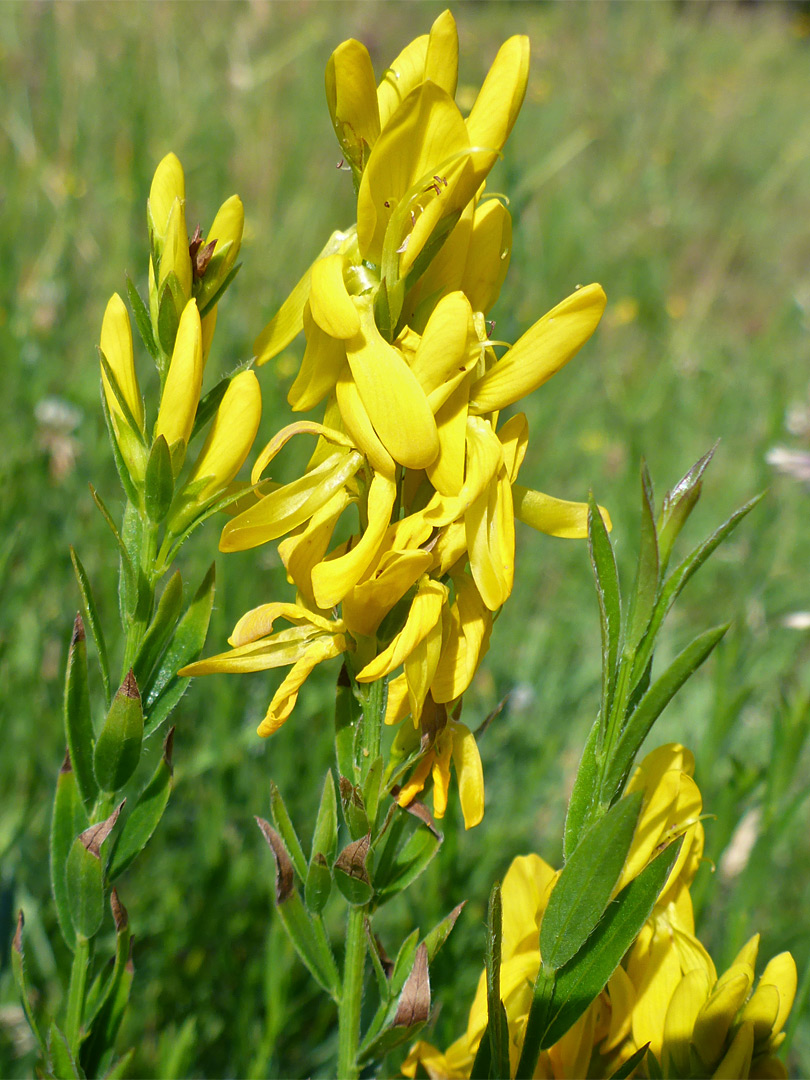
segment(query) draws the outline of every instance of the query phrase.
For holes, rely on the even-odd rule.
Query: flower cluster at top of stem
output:
[[[541,1053],[534,1077],[561,1080],[585,1076],[610,1077],[638,1050],[648,1044],[663,1077],[787,1077],[783,1064],[774,1055],[784,1037],[783,1029],[796,994],[797,968],[790,953],[782,953],[768,962],[752,994],[759,935],[751,939],[720,978],[709,954],[696,936],[690,890],[703,852],[702,798],[693,778],[694,758],[684,747],[672,743],[650,753],[639,766],[625,793],[644,792],[644,801],[628,858],[615,894],[636,877],[663,847],[682,835],[682,848],[647,922],[605,988],[576,1023],[557,1043]],[[535,978],[540,966],[539,933],[548,900],[559,874],[535,854],[514,859],[502,885],[503,923],[500,986],[507,1017],[512,1076],[520,1057]],[[466,1032],[443,1053],[425,1041],[415,1044],[402,1068],[405,1076],[415,1076],[418,1063],[432,1079],[468,1077],[487,1023],[486,980],[482,973],[470,1012]],[[641,1064],[631,1075],[648,1075]]]
[[[130,282],[129,292],[139,331],[156,364],[161,379],[160,401],[151,434],[137,376],[130,319],[122,297],[116,292],[107,305],[101,329],[100,348],[103,388],[112,431],[126,471],[123,479],[132,503],[156,526],[165,522],[168,537],[179,537],[211,504],[224,495],[249,453],[261,416],[261,392],[254,372],[243,370],[228,381],[206,439],[183,485],[175,487],[197,419],[204,372],[217,320],[217,302],[235,273],[244,224],[240,197],[233,195],[219,208],[205,241],[198,228],[189,243],[185,214],[185,179],[180,161],[171,152],[159,163],[152,182],[147,209],[150,243],[148,311]]]
[[[485,193],[486,178],[514,124],[526,90],[529,40],[517,35],[503,44],[466,119],[454,101],[459,46],[454,19],[445,11],[429,31],[409,44],[377,83],[367,49],[352,39],[337,48],[327,66],[326,91],[333,123],[357,190],[357,224],[335,234],[255,344],[258,364],[275,357],[303,328],[307,345],[288,399],[295,413],[324,404],[323,420],[291,423],[266,445],[252,469],[259,500],[224,526],[220,547],[233,552],[280,539],[279,553],[297,593],[296,603],[268,603],[245,614],[229,639],[233,649],[185,669],[185,674],[263,669],[293,664],[259,727],[259,735],[273,734],[291,714],[301,684],[319,662],[346,652],[360,685],[389,678],[386,723],[413,718],[394,743],[401,760],[421,749],[421,758],[398,798],[406,806],[432,777],[435,815],[445,812],[451,763],[456,767],[466,827],[476,824],[483,815],[483,779],[475,739],[458,717],[460,701],[488,647],[493,617],[513,590],[515,517],[552,536],[585,537],[588,506],[559,500],[516,483],[529,438],[526,417],[520,413],[501,423],[500,412],[544,383],[566,363],[592,334],[605,306],[605,294],[596,283],[574,291],[498,357],[486,316],[499,295],[511,252],[511,219],[501,200]],[[286,441],[306,433],[319,439],[303,475],[283,486],[263,478]],[[352,506],[360,520],[349,539],[334,543],[332,534]]]

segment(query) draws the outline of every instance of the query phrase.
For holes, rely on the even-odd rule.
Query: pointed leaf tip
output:
[[[22,933],[24,926],[24,917],[22,909],[20,909],[18,915],[17,927],[13,938],[12,947],[18,954],[22,955]]]
[[[172,761],[175,726],[172,726],[169,731],[164,741],[163,754],[164,759],[171,775],[173,775],[173,765]]]
[[[133,669],[131,667],[120,689],[121,693],[128,698],[140,700],[141,696]]]
[[[110,816],[102,822],[93,825],[79,834],[78,838],[87,851],[95,857],[100,859],[100,849],[114,827],[127,799],[123,799]]]
[[[73,772],[69,749],[70,748],[66,747],[65,754],[62,764],[60,767],[60,775]]]
[[[393,1023],[394,1027],[410,1027],[427,1021],[430,1012],[431,998],[427,947],[423,941],[417,948],[413,966],[401,992]]]
[[[80,612],[77,612],[75,617],[71,641],[71,649],[78,643],[85,640],[85,632],[82,617]]]
[[[257,816],[255,820],[274,855],[276,866],[276,899],[279,906],[294,893],[294,879],[293,864],[280,836],[270,825],[266,820]]]
[[[128,926],[128,914],[127,910],[119,898],[116,888],[114,886],[111,891],[110,901],[117,934],[121,934]]]

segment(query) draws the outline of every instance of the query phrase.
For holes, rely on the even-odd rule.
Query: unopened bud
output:
[[[204,445],[196,461],[188,483],[208,477],[208,482],[199,494],[198,499],[203,502],[217,491],[225,488],[235,477],[249,453],[257,432],[261,416],[261,393],[258,381],[253,371],[247,370],[236,375],[229,384],[218,409]]]
[[[203,371],[201,328],[199,313],[196,301],[190,300],[182,313],[161,400],[155,432],[155,438],[163,434],[170,449],[179,439],[187,444],[192,430],[200,393]]]

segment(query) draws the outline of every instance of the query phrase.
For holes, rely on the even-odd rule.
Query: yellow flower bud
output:
[[[175,273],[184,299],[190,298],[192,285],[192,271],[185,217],[184,204],[180,198],[175,198],[169,214],[163,249],[161,254],[159,271],[158,290],[159,296],[170,273]]]
[[[143,432],[144,424],[143,404],[134,364],[133,345],[129,316],[120,294],[114,293],[106,308],[101,329],[100,348],[112,370],[121,393],[139,429]],[[102,368],[102,379],[107,403],[117,429],[120,421],[124,421],[124,413]]]
[[[255,437],[261,416],[261,392],[254,371],[248,370],[240,373],[232,379],[224,395],[205,443],[192,470],[189,482],[208,477],[209,481],[197,497],[203,500],[227,486],[236,475],[247,456]]]
[[[184,175],[181,163],[174,153],[169,153],[161,160],[156,169],[151,186],[148,204],[148,212],[156,238],[162,242],[166,235],[169,216],[176,198],[183,202],[185,198],[185,188]]]
[[[203,369],[201,331],[199,312],[195,300],[190,300],[182,313],[162,397],[154,435],[156,440],[162,434],[170,447],[180,439],[187,444],[192,430],[201,388]]]

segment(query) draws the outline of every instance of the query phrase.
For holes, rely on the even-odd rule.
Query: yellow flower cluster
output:
[[[576,290],[498,357],[486,316],[499,294],[511,251],[511,220],[501,200],[485,196],[485,181],[511,130],[525,94],[530,49],[526,37],[512,37],[500,50],[466,119],[455,102],[459,43],[453,17],[445,11],[426,34],[410,43],[377,83],[368,52],[358,41],[346,41],[331,56],[326,75],[327,98],[336,132],[357,188],[357,223],[334,236],[255,344],[259,365],[276,356],[303,328],[307,345],[288,399],[295,413],[325,404],[323,420],[293,422],[269,442],[252,469],[259,500],[225,525],[220,548],[233,552],[280,539],[279,553],[298,594],[296,604],[267,604],[245,615],[232,634],[232,650],[186,669],[186,674],[253,670],[293,664],[258,730],[268,736],[287,720],[302,682],[316,664],[343,651],[353,652],[356,678],[360,684],[390,678],[386,722],[395,724],[409,715],[422,734],[423,757],[399,797],[405,806],[434,774],[434,813],[444,814],[451,760],[458,774],[466,826],[475,825],[483,815],[483,780],[475,740],[454,712],[488,647],[493,616],[513,590],[516,516],[543,532],[562,537],[585,537],[588,506],[556,499],[516,483],[529,438],[523,413],[500,422],[499,413],[557,373],[593,333],[605,306],[604,292],[595,284]],[[303,476],[279,487],[264,474],[287,441],[302,433],[319,437]],[[335,540],[354,506],[359,522],[348,539]],[[284,619],[292,629],[275,630],[276,619]]]
[[[144,308],[145,333],[161,374],[161,399],[151,439],[147,439],[145,411],[136,371],[130,320],[124,301],[117,292],[109,301],[103,319],[100,342],[103,387],[116,440],[135,488],[143,488],[150,451],[157,439],[165,438],[175,478],[183,465],[198,408],[204,371],[216,323],[216,297],[228,280],[241,244],[244,212],[238,195],[227,199],[216,215],[205,242],[196,234],[190,245],[185,221],[185,180],[181,163],[172,152],[159,163],[153,179],[147,210],[151,249],[149,264],[149,314]],[[254,372],[245,369],[229,382],[209,433],[186,482],[185,491],[173,504],[175,532],[188,520],[190,503],[197,508],[228,487],[247,457],[257,432],[261,413],[261,392]]]
[[[784,1036],[782,1032],[796,993],[796,964],[788,952],[769,961],[752,993],[759,937],[752,938],[720,978],[706,949],[696,936],[689,888],[700,864],[703,849],[702,800],[693,778],[694,758],[684,747],[672,743],[649,754],[638,768],[627,791],[644,791],[644,800],[628,860],[615,892],[637,876],[663,847],[682,835],[682,849],[648,921],[602,993],[560,1041],[541,1054],[535,1077],[550,1080],[611,1076],[639,1049],[648,1044],[665,1078],[787,1077],[783,1064],[774,1055]],[[559,874],[535,854],[514,859],[502,884],[503,928],[500,986],[508,1022],[510,1059],[513,1075],[520,1056],[535,978],[540,967],[539,932],[548,899]],[[419,1064],[431,1079],[468,1077],[487,1022],[486,981],[482,973],[465,1033],[443,1053],[426,1042],[415,1044],[402,1068],[404,1075],[414,1077]],[[632,1075],[648,1075],[642,1063]]]

